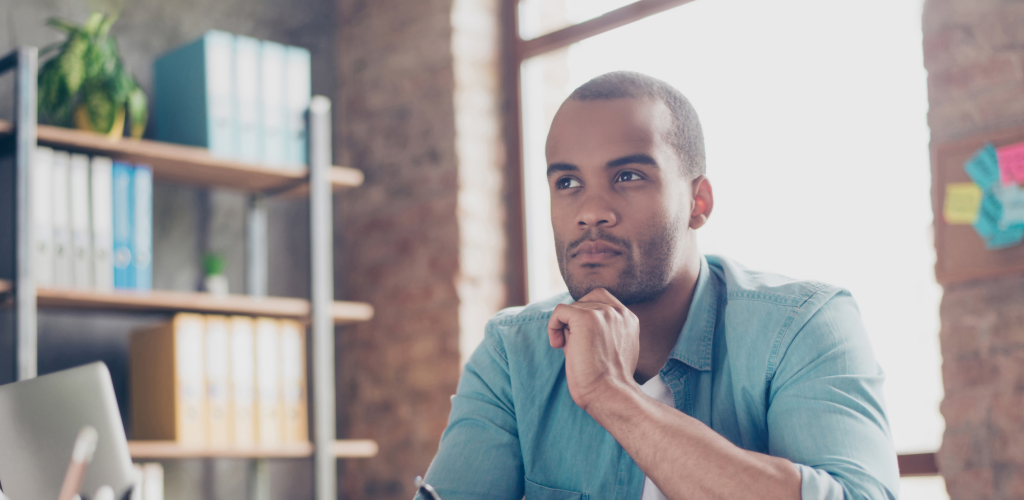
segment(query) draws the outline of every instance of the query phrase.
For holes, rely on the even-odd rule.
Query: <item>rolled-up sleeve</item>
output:
[[[489,328],[485,339],[470,358],[461,376],[456,395],[452,397],[452,409],[447,427],[442,436],[439,449],[427,472],[425,479],[444,500],[480,499],[521,500],[524,493],[522,455],[519,440],[507,358],[500,337]]]
[[[883,373],[873,355],[869,341],[853,298],[846,292],[841,292],[827,301],[795,332],[787,336],[788,342],[769,381],[769,408],[768,413],[769,453],[792,460],[801,471],[803,500],[896,499],[898,490],[899,472],[886,418],[882,391]]]

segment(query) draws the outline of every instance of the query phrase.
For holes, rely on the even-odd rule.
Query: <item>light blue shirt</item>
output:
[[[790,459],[800,469],[802,499],[896,499],[899,477],[881,392],[884,376],[873,354],[856,305],[849,292],[837,287],[751,271],[721,257],[704,257],[689,312],[679,338],[660,374],[672,392],[675,408],[702,422],[740,448]],[[613,437],[572,401],[566,382],[563,351],[549,347],[546,325],[556,303],[573,301],[567,294],[542,302],[502,311],[488,323],[485,338],[466,365],[452,403],[451,418],[425,479],[444,500],[481,499],[640,499],[644,474]]]

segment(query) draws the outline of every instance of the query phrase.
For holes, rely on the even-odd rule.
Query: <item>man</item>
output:
[[[619,72],[599,76],[575,90],[555,115],[546,145],[552,220],[560,269],[571,295],[501,312],[488,323],[485,339],[467,363],[452,403],[450,421],[425,479],[445,499],[707,499],[896,499],[898,473],[882,399],[883,374],[874,359],[855,304],[848,292],[831,286],[749,271],[730,261],[698,253],[696,233],[712,213],[714,198],[705,170],[703,135],[696,113],[684,96],[667,84],[639,73]]]

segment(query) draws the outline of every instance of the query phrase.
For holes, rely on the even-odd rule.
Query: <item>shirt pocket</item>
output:
[[[589,500],[589,495],[572,491],[546,487],[536,483],[526,478],[525,491],[525,500]]]

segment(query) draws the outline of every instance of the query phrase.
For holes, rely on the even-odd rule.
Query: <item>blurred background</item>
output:
[[[846,287],[857,301],[886,377],[885,393],[893,438],[902,463],[901,499],[1024,499],[1024,307],[1024,253],[1019,240],[994,246],[974,227],[980,195],[967,222],[957,222],[948,211],[947,186],[968,181],[962,163],[987,142],[1000,147],[1024,141],[1024,4],[1007,0],[869,0],[843,3],[802,0],[265,0],[6,0],[0,14],[0,54],[24,45],[46,47],[65,38],[45,22],[52,16],[83,24],[92,12],[120,14],[111,29],[124,64],[150,101],[145,139],[162,141],[154,62],[211,30],[308,50],[308,94],[330,98],[332,164],[360,170],[363,176],[333,195],[333,298],[372,306],[372,318],[337,320],[334,376],[337,439],[373,440],[373,453],[338,459],[338,498],[397,499],[413,496],[412,477],[425,472],[445,426],[461,367],[483,337],[483,325],[496,311],[565,291],[553,252],[543,144],[554,112],[575,87],[604,72],[631,69],[662,79],[684,92],[701,116],[717,209],[700,234],[701,252],[728,256],[749,267]],[[191,294],[208,289],[210,273],[221,275],[231,293],[309,300],[312,282],[310,203],[300,196],[264,196],[266,269],[262,290],[252,289],[252,190],[204,182],[176,182],[154,164],[152,195],[152,290]],[[110,366],[130,441],[134,440],[129,349],[133,331],[174,316],[171,305],[129,310],[56,301],[40,288],[38,372],[46,373],[100,359]],[[308,456],[162,456],[151,451],[138,461],[161,464],[166,498],[314,498],[312,462]],[[0,330],[0,382],[14,381],[13,312],[6,310]],[[0,120],[14,115],[14,79],[0,76]]]

